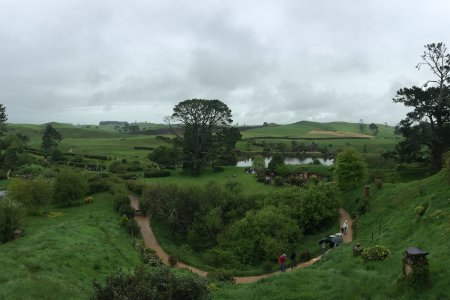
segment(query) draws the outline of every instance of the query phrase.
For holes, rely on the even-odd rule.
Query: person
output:
[[[345,220],[343,226],[343,234],[346,235],[348,226],[348,224],[347,220]]]
[[[286,255],[284,252],[279,258],[278,263],[280,267],[280,271],[283,272],[285,271],[286,267]]]
[[[296,257],[297,255],[295,250],[294,249],[290,257],[291,261],[292,266],[291,264],[292,269],[294,269],[295,268],[297,264]]]

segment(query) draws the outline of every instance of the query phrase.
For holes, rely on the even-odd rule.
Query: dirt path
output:
[[[145,246],[155,250],[158,255],[167,266],[168,264],[169,256],[162,248],[158,242],[150,226],[149,218],[144,216],[135,216],[135,219],[140,227]],[[339,210],[341,226],[346,219],[348,222],[348,226],[347,233],[344,237],[344,243],[348,243],[352,241],[352,220],[347,212],[342,208]],[[235,277],[236,283],[238,284],[249,283],[281,273],[279,270],[277,272],[260,275],[243,277]],[[297,269],[308,267],[322,258],[322,254],[304,263],[298,264],[296,268],[287,268],[285,272],[291,272]],[[206,276],[207,272],[185,264],[178,261],[176,268],[185,268],[201,276]],[[130,195],[131,204],[133,208],[138,209],[138,199],[135,195]]]

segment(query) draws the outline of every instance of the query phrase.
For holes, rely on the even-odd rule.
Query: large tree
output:
[[[199,173],[209,160],[213,160],[217,155],[217,134],[232,123],[231,115],[231,111],[226,104],[218,100],[191,99],[183,101],[179,103],[174,107],[172,116],[166,119],[170,122],[181,123],[183,130],[183,135],[180,139],[183,150],[183,167],[190,170],[194,173]]]
[[[450,91],[449,87],[450,81],[450,54],[447,53],[447,47],[442,43],[425,45],[425,50],[421,57],[422,61],[417,66],[417,68],[425,67],[432,71],[433,78],[429,80],[421,87],[414,86],[400,89],[393,100],[396,103],[402,103],[406,106],[414,109],[400,122],[400,131],[405,139],[397,145],[396,150],[399,160],[409,161],[426,158],[426,152],[430,153],[430,158],[433,168],[438,169],[442,168],[442,155],[450,146]]]
[[[42,138],[42,142],[41,147],[45,152],[49,153],[53,152],[56,148],[61,140],[62,140],[62,136],[51,124],[47,124],[44,132]]]

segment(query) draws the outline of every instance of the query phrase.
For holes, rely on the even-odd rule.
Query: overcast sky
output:
[[[231,107],[234,121],[240,124],[258,124],[265,121],[283,124],[304,120],[321,121],[359,121],[395,124],[404,117],[406,110],[402,105],[392,103],[392,98],[400,87],[423,84],[432,74],[427,70],[415,68],[426,43],[441,41],[450,45],[450,1],[380,0],[260,1],[188,1],[40,0],[0,0],[0,103],[6,105],[10,123],[42,123],[53,121],[72,123],[95,124],[102,120],[144,121],[163,123],[163,116],[170,115],[175,104],[190,98],[219,99]]]

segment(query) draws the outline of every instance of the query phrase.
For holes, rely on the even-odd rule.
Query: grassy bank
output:
[[[88,299],[92,293],[92,280],[103,280],[108,274],[117,268],[125,268],[130,269],[138,265],[140,261],[139,255],[131,243],[131,238],[120,225],[120,217],[113,211],[110,193],[93,195],[94,203],[77,207],[64,209],[56,209],[49,215],[29,218],[28,222],[25,228],[25,235],[20,239],[0,245],[0,299]]]

